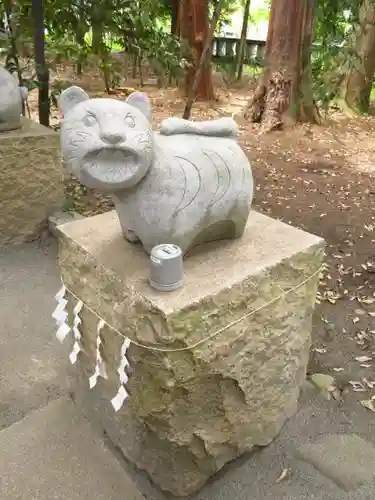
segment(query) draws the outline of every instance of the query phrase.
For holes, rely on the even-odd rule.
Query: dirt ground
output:
[[[299,126],[283,132],[273,132],[267,135],[259,135],[259,126],[247,123],[238,117],[249,96],[249,89],[235,90],[220,90],[219,100],[216,104],[198,103],[193,108],[192,119],[205,119],[228,115],[234,115],[241,128],[240,142],[251,160],[256,188],[253,207],[261,212],[324,238],[327,244],[326,269],[320,285],[313,329],[313,346],[309,368],[310,372],[320,372],[333,375],[340,387],[347,386],[361,398],[372,396],[370,389],[375,387],[375,377],[372,360],[375,355],[375,117],[363,117],[349,121],[336,112],[329,115],[329,120],[322,126]],[[182,116],[184,100],[175,89],[161,90],[151,86],[146,86],[153,108],[153,121],[156,129],[163,118],[173,115]],[[99,194],[86,189],[72,180],[67,187],[70,200],[68,208],[89,215],[113,208],[110,201]],[[91,76],[80,82],[83,87],[97,94],[102,84]],[[128,82],[127,87],[137,87],[137,82]],[[56,111],[53,121],[58,123],[59,117]],[[31,95],[31,109],[36,109]]]

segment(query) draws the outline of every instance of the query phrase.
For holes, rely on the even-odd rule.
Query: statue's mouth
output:
[[[83,160],[83,175],[85,179],[92,187],[109,189],[120,189],[124,187],[128,187],[129,183],[136,173],[139,165],[139,156],[132,150],[112,147],[110,148],[103,148],[92,150],[86,154]]]

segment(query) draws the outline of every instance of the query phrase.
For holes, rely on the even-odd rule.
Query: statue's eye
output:
[[[133,118],[129,113],[127,116],[126,114],[125,121],[124,119],[126,125],[131,128],[134,128],[135,126],[135,122]]]
[[[89,114],[85,116],[83,120],[84,124],[88,127],[90,127],[96,124],[97,123],[97,119],[96,118],[93,114]]]

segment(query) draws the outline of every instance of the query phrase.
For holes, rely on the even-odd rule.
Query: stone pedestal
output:
[[[103,353],[109,378],[89,391],[88,379],[95,367],[96,330],[97,318],[85,307],[81,314],[84,353],[79,354],[79,381],[75,398],[88,418],[99,426],[131,462],[146,472],[160,488],[177,496],[189,495],[200,489],[223,465],[259,445],[267,445],[279,432],[286,419],[295,413],[300,385],[304,380],[309,351],[311,324],[320,267],[323,259],[323,241],[319,238],[252,211],[244,236],[240,239],[210,244],[185,260],[185,286],[178,291],[162,294],[148,287],[148,258],[139,247],[132,246],[123,239],[115,211],[61,226],[60,264],[63,280],[73,292],[117,330],[144,347],[131,344],[127,353],[132,369],[127,386],[130,396],[117,414],[109,403],[119,388],[118,369],[122,339],[106,325],[103,331]],[[144,348],[183,349],[211,336],[195,348],[173,352],[154,351]],[[294,287],[298,287],[280,299],[276,298]]]
[[[56,132],[28,119],[23,118],[21,129],[0,133],[0,246],[19,243],[37,238],[41,230],[46,226],[48,215],[61,205],[64,195],[63,172],[60,156],[59,136]]]

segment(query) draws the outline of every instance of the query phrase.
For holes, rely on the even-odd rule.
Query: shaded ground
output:
[[[375,354],[375,196],[375,160],[375,118],[369,117],[349,122],[336,113],[324,127],[304,126],[259,137],[257,125],[245,123],[238,117],[241,130],[240,141],[252,161],[256,189],[254,203],[256,209],[273,217],[325,238],[327,245],[327,268],[321,283],[314,322],[313,337],[314,346],[309,370],[332,373],[343,387],[350,381],[361,382],[363,387],[358,394],[362,400],[371,394],[373,370],[372,359]],[[204,119],[227,115],[238,115],[246,102],[249,90],[220,91],[219,102],[212,106],[202,103],[194,105],[192,119]],[[69,199],[67,207],[86,215],[97,213],[113,208],[111,202],[105,197],[81,186],[73,180],[66,185]],[[144,90],[148,92],[153,105],[153,121],[156,129],[164,117],[173,115],[182,116],[183,99],[176,90],[162,90],[147,86]],[[97,93],[99,86],[97,80],[85,79],[81,86]],[[126,81],[127,87],[137,87],[137,82]],[[59,121],[57,112],[53,122]]]

